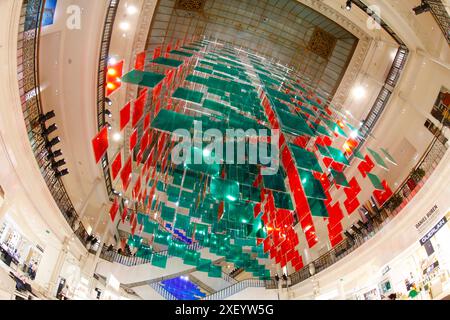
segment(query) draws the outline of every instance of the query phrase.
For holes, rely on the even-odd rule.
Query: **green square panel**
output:
[[[177,220],[175,222],[175,229],[186,230],[188,229],[191,222],[191,218],[190,217],[183,214],[179,214],[178,212],[177,216]]]
[[[167,255],[165,255],[154,253],[152,259],[152,265],[162,268],[166,268],[167,262]]]
[[[167,66],[176,68],[183,64],[183,62],[179,60],[162,57],[158,57],[157,59],[151,60],[151,63],[153,63]]]
[[[165,77],[164,75],[158,73],[139,71],[141,70],[133,70],[123,76],[121,80],[122,82],[127,83],[153,88],[161,82]]]
[[[161,217],[162,219],[168,222],[172,222],[174,220],[176,211],[174,208],[166,206],[164,203],[162,204]]]
[[[186,244],[176,241],[174,241],[170,243],[168,250],[168,255],[178,257],[184,259],[187,246]]]
[[[307,200],[311,211],[311,215],[315,217],[328,217],[329,215],[323,200],[308,198]]]
[[[361,160],[365,161],[365,159],[361,152],[359,150],[355,150],[353,154],[354,154],[355,157]]]
[[[385,156],[392,164],[397,165],[398,165],[398,164],[394,158],[388,151],[389,150],[383,149],[385,148],[380,148],[380,149],[384,154]]]
[[[371,181],[371,182],[375,188],[375,189],[380,190],[384,190],[384,188],[380,180],[377,175],[371,174],[372,173],[367,173],[368,176]]]
[[[350,165],[347,158],[345,156],[343,152],[338,149],[328,146],[330,147],[325,147],[318,145],[319,152],[323,155],[322,156],[331,158],[335,161],[342,164],[349,166]]]
[[[345,187],[349,187],[349,184],[344,174],[344,173],[331,169],[331,173],[337,185],[340,186]]]
[[[169,245],[169,244],[171,241],[171,234],[168,232],[162,230],[158,230],[155,234],[154,238],[154,242],[163,245]]]
[[[388,168],[384,160],[380,155],[379,153],[374,150],[370,148],[367,148],[367,151],[372,155],[375,160],[376,163],[383,168],[387,170],[388,170]]]
[[[221,266],[212,265],[211,264],[210,269],[208,273],[208,276],[214,278],[221,278],[222,276],[222,270]]]
[[[289,133],[297,135],[303,135],[314,136],[314,134],[305,121],[302,117],[294,115],[290,113],[279,110],[277,112],[280,122],[280,124],[283,130]]]
[[[186,81],[187,81],[199,84],[206,85],[207,83],[208,78],[200,77],[202,76],[193,75],[189,75],[186,77]]]
[[[193,127],[195,118],[187,115],[182,114],[172,111],[166,109],[162,109],[155,118],[152,122],[151,127],[157,129],[169,132],[173,132],[178,129],[184,129],[189,130]]]
[[[186,250],[183,262],[188,265],[197,266],[198,262],[200,258],[200,252],[199,252],[192,250]]]
[[[182,56],[187,57],[192,57],[193,55],[194,54],[183,51],[177,50],[173,50],[169,52],[172,54],[178,55]]]
[[[303,188],[305,192],[307,198],[311,198],[324,200],[327,199],[325,193],[321,184],[318,180],[314,178],[314,176],[311,172],[303,170],[299,170],[299,173]]]
[[[209,271],[212,264],[212,261],[208,259],[204,259],[200,258],[198,261],[197,268],[198,271],[206,272],[210,272]]]
[[[192,90],[185,88],[179,87],[173,94],[172,98],[177,98],[183,100],[189,101],[200,104],[202,100],[203,96],[202,92]]]
[[[210,193],[215,199],[220,201],[224,200],[229,201],[234,201],[238,200],[240,195],[239,188],[239,183],[235,181],[221,179],[215,177],[211,179],[210,188]]]
[[[303,169],[315,171],[321,173],[323,172],[322,168],[321,168],[319,163],[315,154],[309,151],[297,146],[290,144],[289,147],[294,157],[296,164],[297,167]]]
[[[199,66],[198,66],[194,68],[194,71],[200,72],[208,74],[212,74],[213,72],[213,70],[203,67]]]

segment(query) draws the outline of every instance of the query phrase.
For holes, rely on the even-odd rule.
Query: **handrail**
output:
[[[86,247],[88,234],[80,220],[77,228],[78,215],[69,196],[61,178],[57,176],[56,169],[52,169],[52,163],[49,156],[51,149],[46,147],[48,139],[43,133],[45,126],[38,121],[43,114],[40,90],[39,75],[39,47],[42,18],[45,0],[24,0],[22,6],[19,27],[17,53],[18,83],[23,115],[31,147],[43,177],[52,196],[62,214],[82,244]]]
[[[150,286],[151,287],[164,298],[167,300],[177,300],[175,296],[174,296],[166,290],[164,288],[161,284],[156,282],[157,283],[151,283],[149,284]]]
[[[203,298],[202,300],[223,300],[247,288],[253,287],[268,288],[273,288],[271,282],[275,282],[273,279],[269,280],[263,280],[255,278],[247,279],[236,283],[230,286],[216,292]]]
[[[156,254],[169,257],[172,257],[167,250],[160,251],[158,252],[154,252],[147,257],[129,256],[123,254],[119,254],[116,250],[108,250],[108,246],[104,245],[101,249],[100,258],[112,262],[114,262],[128,266],[134,266],[144,264],[151,264],[153,254]],[[204,248],[197,243],[193,243],[187,247],[187,250],[199,250]]]
[[[114,24],[120,0],[109,0],[109,3],[105,19],[101,43],[97,77],[97,128],[99,132],[106,124],[106,118],[105,113],[106,109],[105,104],[105,91],[106,75],[109,52]],[[113,191],[112,180],[109,167],[109,160],[107,152],[101,159],[102,169],[107,192],[111,201],[113,197]]]
[[[448,148],[435,137],[432,142],[411,173],[394,193],[394,195],[401,195],[404,199],[403,203],[392,211],[386,203],[381,207],[375,216],[371,216],[366,230],[360,230],[361,234],[353,234],[353,239],[346,237],[344,240],[329,251],[298,271],[290,275],[291,286],[295,285],[309,278],[314,274],[327,268],[343,258],[358,248],[368,240],[372,238],[401,211],[404,206],[414,198],[415,194],[422,188],[428,178],[443,158]],[[422,169],[427,173],[412,189],[408,183],[414,175],[414,170],[419,168]]]
[[[431,13],[439,26],[447,41],[449,45],[450,43],[450,17],[444,5],[441,0],[426,0],[426,4],[427,3],[430,5],[431,9]]]

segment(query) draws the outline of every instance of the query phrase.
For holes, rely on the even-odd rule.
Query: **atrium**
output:
[[[0,0],[0,300],[450,300],[450,189],[450,0]]]

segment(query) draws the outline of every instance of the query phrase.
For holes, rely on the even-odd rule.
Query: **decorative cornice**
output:
[[[367,32],[354,23],[348,18],[341,14],[335,9],[325,4],[320,0],[296,0],[299,2],[311,8],[330,19],[338,24],[357,37],[361,40],[369,40],[370,38]]]
[[[348,67],[336,92],[332,101],[333,106],[339,110],[342,109],[345,102],[352,88],[366,58],[369,51],[370,46],[373,40],[360,40]]]

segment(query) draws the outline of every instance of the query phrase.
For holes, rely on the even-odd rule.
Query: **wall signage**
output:
[[[437,216],[439,212],[439,209],[437,205],[434,205],[427,213],[427,214],[422,217],[416,224],[415,226],[416,230],[420,233],[424,231],[425,228],[435,216]]]
[[[437,233],[447,222],[447,218],[444,216],[426,235],[422,238],[420,240],[420,244],[423,245]]]

